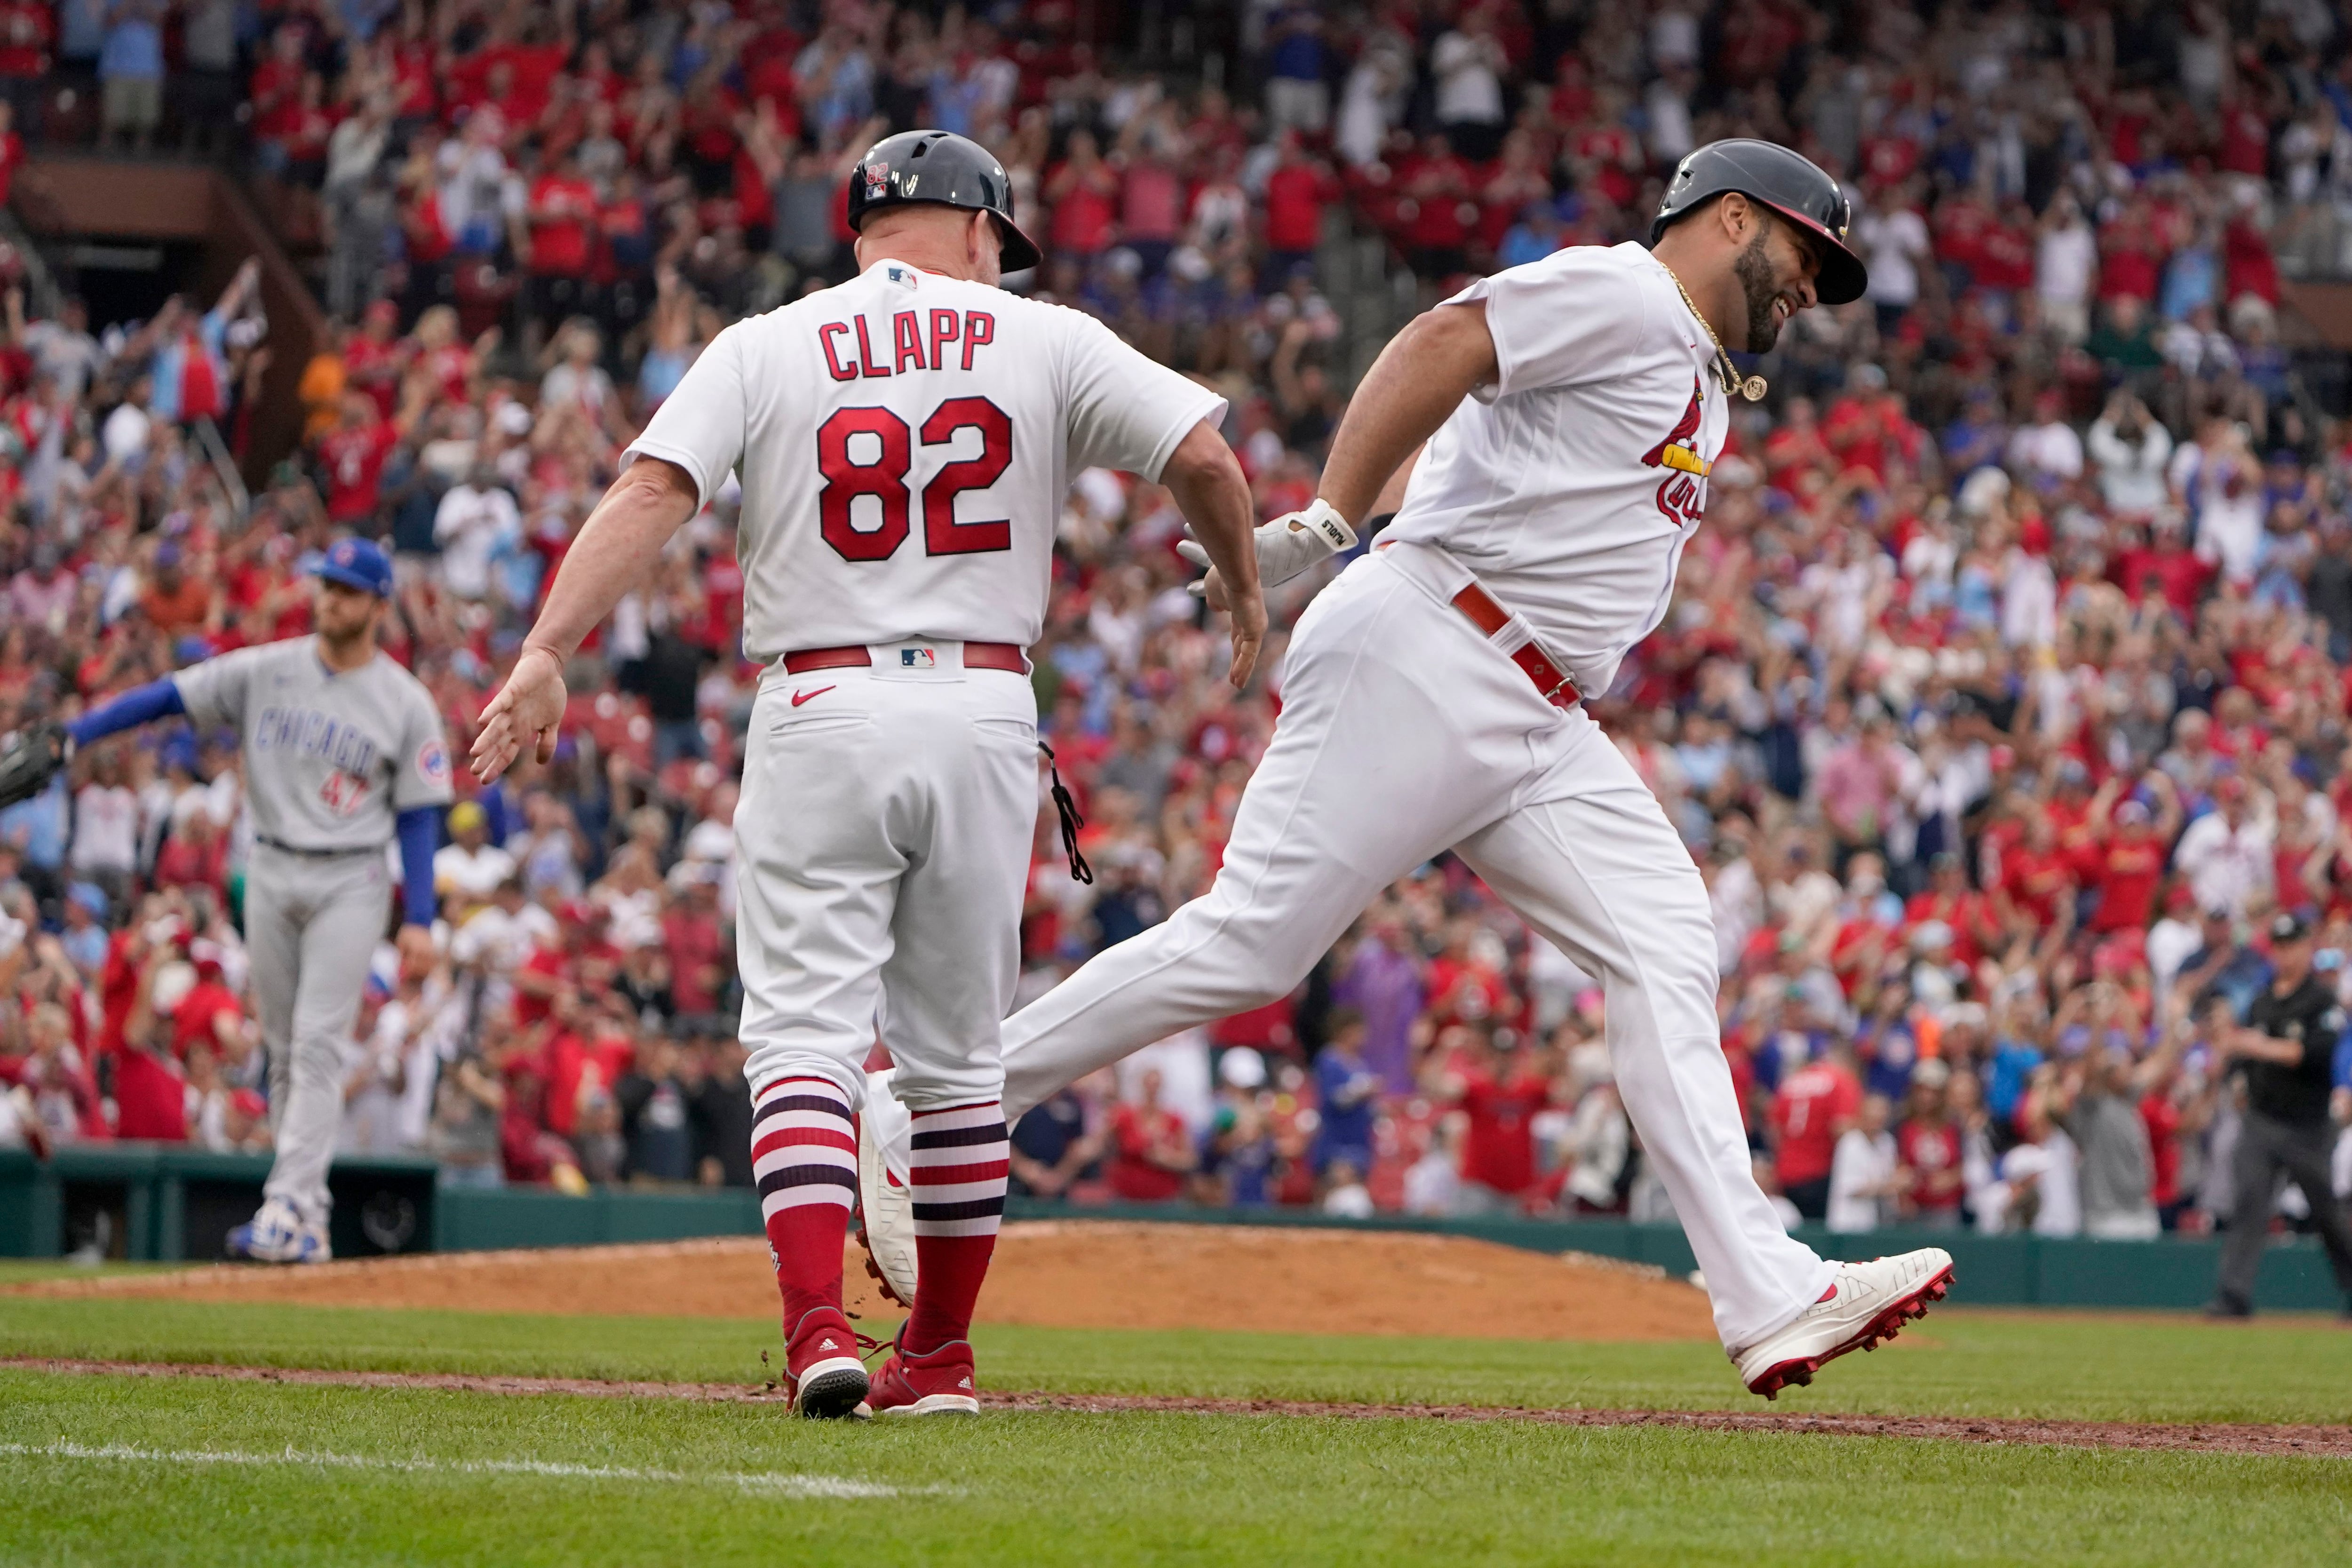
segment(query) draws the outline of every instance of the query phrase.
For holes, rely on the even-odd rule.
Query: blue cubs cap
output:
[[[393,591],[394,578],[390,560],[378,545],[363,539],[343,538],[330,545],[312,570],[314,575],[387,599]]]

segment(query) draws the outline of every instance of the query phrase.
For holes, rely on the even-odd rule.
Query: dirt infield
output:
[[[1067,1328],[1176,1329],[1593,1341],[1709,1340],[1714,1332],[1703,1293],[1656,1270],[1578,1255],[1561,1258],[1459,1237],[1288,1228],[1104,1222],[1028,1222],[1005,1226],[977,1316],[987,1322]],[[443,1254],[346,1262],[288,1271],[222,1266],[146,1275],[44,1281],[16,1290],[42,1296],[119,1296],[378,1308],[436,1308],[495,1312],[763,1318],[778,1310],[765,1243],[732,1238],[591,1248]],[[853,1312],[895,1315],[866,1278],[862,1253],[853,1242],[845,1267]]]
[[[2313,1425],[2181,1424],[1599,1409],[1529,1409],[1486,1406],[1373,1405],[1118,1395],[1061,1395],[982,1391],[981,1400],[990,1409],[1105,1414],[1148,1412],[1344,1419],[1500,1420],[1579,1427],[1661,1426],[1688,1430],[2200,1452],[2352,1459],[2352,1427]],[[58,1374],[202,1378],[297,1385],[453,1391],[508,1394],[670,1398],[725,1403],[782,1404],[773,1388],[725,1384],[684,1384],[262,1368],[228,1365],[102,1362],[25,1357],[0,1359],[0,1368]]]

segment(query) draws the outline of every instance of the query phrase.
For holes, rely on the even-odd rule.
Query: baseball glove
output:
[[[53,775],[68,763],[73,748],[64,726],[47,721],[24,730],[0,752],[0,809],[38,795]]]

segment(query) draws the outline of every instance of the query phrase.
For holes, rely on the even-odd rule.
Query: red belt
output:
[[[870,666],[873,661],[868,647],[864,645],[846,646],[800,650],[788,653],[782,661],[789,674],[796,675],[828,668]],[[1030,669],[1023,650],[1016,645],[991,642],[964,642],[962,646],[964,668],[1000,670],[1026,675]]]
[[[1565,709],[1580,704],[1582,697],[1569,677],[1561,671],[1532,640],[1508,656],[1529,678],[1543,699],[1554,706]],[[1508,624],[1509,613],[1479,584],[1474,582],[1453,597],[1452,604],[1490,638]]]

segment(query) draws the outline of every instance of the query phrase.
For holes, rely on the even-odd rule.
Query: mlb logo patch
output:
[[[908,647],[900,649],[901,666],[905,668],[928,669],[937,668],[936,650],[926,647]]]
[[[866,188],[866,198],[869,200],[879,199],[887,194],[889,165],[886,163],[875,163],[867,165],[865,172]]]
[[[919,285],[919,273],[914,268],[893,263],[886,267],[886,275],[889,281],[910,289],[918,289]]]

